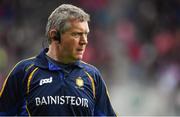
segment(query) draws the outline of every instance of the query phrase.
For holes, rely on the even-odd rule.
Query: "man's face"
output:
[[[71,26],[67,31],[62,34],[61,35],[60,51],[61,59],[62,57],[65,61],[72,62],[73,62],[77,60],[81,60],[83,57],[84,52],[87,44],[88,43],[87,38],[87,36],[89,32],[89,27],[87,22],[81,22],[77,20],[73,21],[71,21]]]

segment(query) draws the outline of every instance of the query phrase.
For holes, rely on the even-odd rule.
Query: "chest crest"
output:
[[[77,88],[83,88],[84,84],[84,82],[82,78],[81,77],[77,77],[76,80],[76,84]]]

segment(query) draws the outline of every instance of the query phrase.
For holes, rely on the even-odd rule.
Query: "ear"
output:
[[[55,40],[57,40],[57,36],[56,38],[57,34],[57,30],[56,29],[52,29],[49,31],[49,35],[50,39]]]

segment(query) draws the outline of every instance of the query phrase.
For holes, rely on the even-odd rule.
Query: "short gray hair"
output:
[[[67,23],[70,19],[76,19],[82,22],[85,21],[90,21],[90,17],[88,13],[87,13],[82,9],[73,5],[69,4],[63,4],[61,5],[54,10],[49,17],[48,20],[46,27],[46,35],[49,39],[48,33],[51,29],[55,29],[59,31],[59,33],[62,33],[66,31],[69,27]]]

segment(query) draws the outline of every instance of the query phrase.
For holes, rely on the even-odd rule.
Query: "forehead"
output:
[[[70,25],[70,26],[69,30],[66,31],[76,31],[85,32],[89,32],[89,26],[87,21],[86,21],[73,20],[69,21]]]

